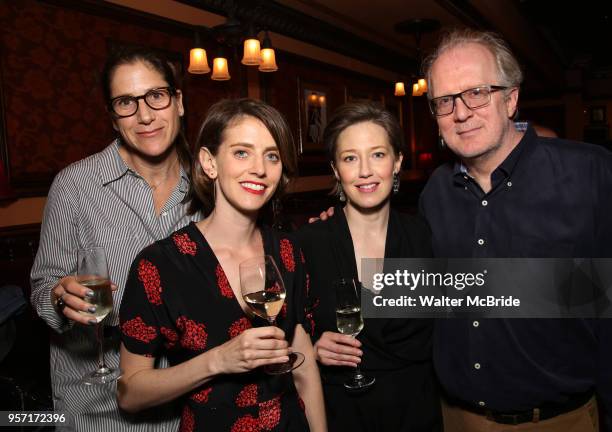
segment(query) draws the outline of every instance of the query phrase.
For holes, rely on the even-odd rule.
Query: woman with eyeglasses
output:
[[[120,431],[177,430],[179,418],[166,406],[141,415],[126,415],[117,408],[115,383],[86,387],[78,380],[88,372],[97,368],[94,328],[93,306],[87,301],[92,293],[75,279],[77,249],[99,245],[106,250],[111,281],[116,285],[113,295],[114,308],[105,320],[106,363],[113,368],[119,367],[119,347],[118,314],[130,264],[138,252],[147,245],[165,237],[190,221],[199,219],[198,213],[189,217],[184,199],[189,187],[190,152],[182,131],[181,117],[184,113],[182,95],[170,65],[161,55],[147,49],[127,48],[116,51],[108,58],[102,73],[102,89],[113,126],[118,137],[103,150],[71,165],[57,175],[50,189],[41,228],[40,245],[31,274],[32,302],[38,314],[54,331],[51,339],[50,354],[54,409],[67,413],[68,429],[80,431]]]
[[[302,227],[297,234],[301,244],[310,276],[309,311],[311,337],[320,367],[325,399],[329,431],[353,431],[436,432],[441,426],[439,401],[432,363],[432,339],[433,321],[422,319],[365,319],[363,328],[357,337],[340,333],[337,326],[335,282],[340,279],[362,281],[362,258],[426,258],[432,256],[429,227],[421,219],[392,210],[391,195],[399,190],[399,176],[402,159],[403,132],[393,115],[375,103],[355,102],[341,106],[334,114],[323,132],[323,139],[337,183],[335,190],[340,200],[331,217]],[[366,388],[345,388],[345,383],[358,365],[368,379]]]

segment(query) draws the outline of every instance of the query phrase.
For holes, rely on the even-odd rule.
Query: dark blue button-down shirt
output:
[[[434,254],[439,257],[612,257],[612,153],[591,145],[557,139],[539,138],[530,126],[520,142],[506,159],[491,175],[492,190],[486,194],[459,164],[442,166],[433,173],[421,196],[420,209],[432,228]],[[612,357],[606,321],[531,319],[485,319],[481,320],[439,320],[435,326],[434,359],[440,379],[449,396],[465,403],[504,412],[524,410],[552,403],[563,405],[571,395],[597,390],[607,406],[612,406]]]

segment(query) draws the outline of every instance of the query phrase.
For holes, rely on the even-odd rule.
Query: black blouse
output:
[[[191,223],[171,236],[148,247],[139,254],[132,265],[120,310],[122,341],[129,352],[152,357],[167,356],[171,365],[177,365],[230,340],[248,328],[267,325],[265,320],[247,316],[236,299],[224,271],[205,238],[195,224]],[[247,373],[218,376],[182,397],[183,409],[180,431],[209,430],[234,432],[263,429],[273,431],[303,431],[308,429],[303,409],[303,402],[299,399],[290,373],[278,376],[267,375],[259,368]],[[265,253],[273,256],[282,274],[286,290],[285,303],[276,324],[285,331],[287,340],[292,341],[296,324],[303,322],[306,279],[301,252],[290,237],[267,228],[261,228]]]
[[[346,218],[341,207],[335,207],[334,216],[325,221],[319,221],[301,228],[297,236],[305,256],[310,276],[309,308],[307,316],[310,322],[312,341],[316,342],[324,331],[337,332],[335,312],[335,295],[332,283],[341,278],[352,278],[357,280],[358,276],[352,239]],[[399,370],[417,363],[429,363],[431,359],[432,320],[420,319],[380,319],[365,319],[364,330],[356,337],[363,343],[362,369],[372,371],[388,371]],[[428,226],[421,219],[391,210],[390,214],[385,247],[385,258],[416,257],[431,257],[431,249]],[[321,365],[324,382],[337,382],[345,377],[347,368],[339,367],[327,367]]]

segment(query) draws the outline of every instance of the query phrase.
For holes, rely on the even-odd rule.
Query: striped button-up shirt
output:
[[[192,220],[198,220],[200,215],[189,216],[183,200],[189,187],[188,179],[182,168],[180,180],[159,214],[155,212],[152,190],[144,179],[128,167],[119,154],[119,142],[115,141],[104,150],[67,167],[57,175],[50,189],[42,223],[40,244],[31,274],[32,292],[31,301],[38,314],[53,330],[50,349],[51,377],[55,409],[69,412],[70,422],[66,430],[91,431],[149,431],[178,430],[178,420],[169,414],[170,409],[155,409],[153,413],[131,416],[119,411],[116,401],[116,384],[101,386],[87,386],[80,383],[79,378],[97,367],[96,341],[93,327],[75,324],[56,312],[50,300],[50,291],[62,277],[76,273],[76,253],[79,248],[101,246],[105,248],[111,280],[119,287],[113,294],[114,308],[104,321],[107,326],[118,325],[118,313],[130,265],[139,251],[148,245],[169,235]],[[118,338],[107,338],[105,359],[108,366],[115,367],[119,365]],[[165,366],[163,359],[158,366]]]

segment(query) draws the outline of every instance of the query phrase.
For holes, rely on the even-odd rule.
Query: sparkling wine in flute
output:
[[[87,279],[80,282],[80,284],[92,290],[94,294],[93,297],[88,297],[87,301],[96,307],[96,311],[93,313],[80,311],[82,314],[93,315],[97,322],[101,321],[112,311],[113,305],[112,291],[110,281],[107,279],[99,279]]]
[[[360,284],[353,279],[346,279],[342,278],[334,282],[336,298],[336,318],[337,328],[340,333],[355,337],[360,333],[364,326],[364,322],[361,313]],[[376,382],[374,377],[364,375],[361,370],[358,363],[352,375],[344,384],[345,388],[352,390],[359,390],[367,388]]]
[[[268,291],[261,291],[250,293],[244,296],[245,301],[256,315],[267,320],[272,319],[278,315],[283,305],[286,296],[285,292],[279,293]]]
[[[364,324],[361,313],[360,308],[355,306],[338,309],[336,311],[336,319],[337,327],[340,333],[350,335],[354,337],[358,335],[363,328]]]

